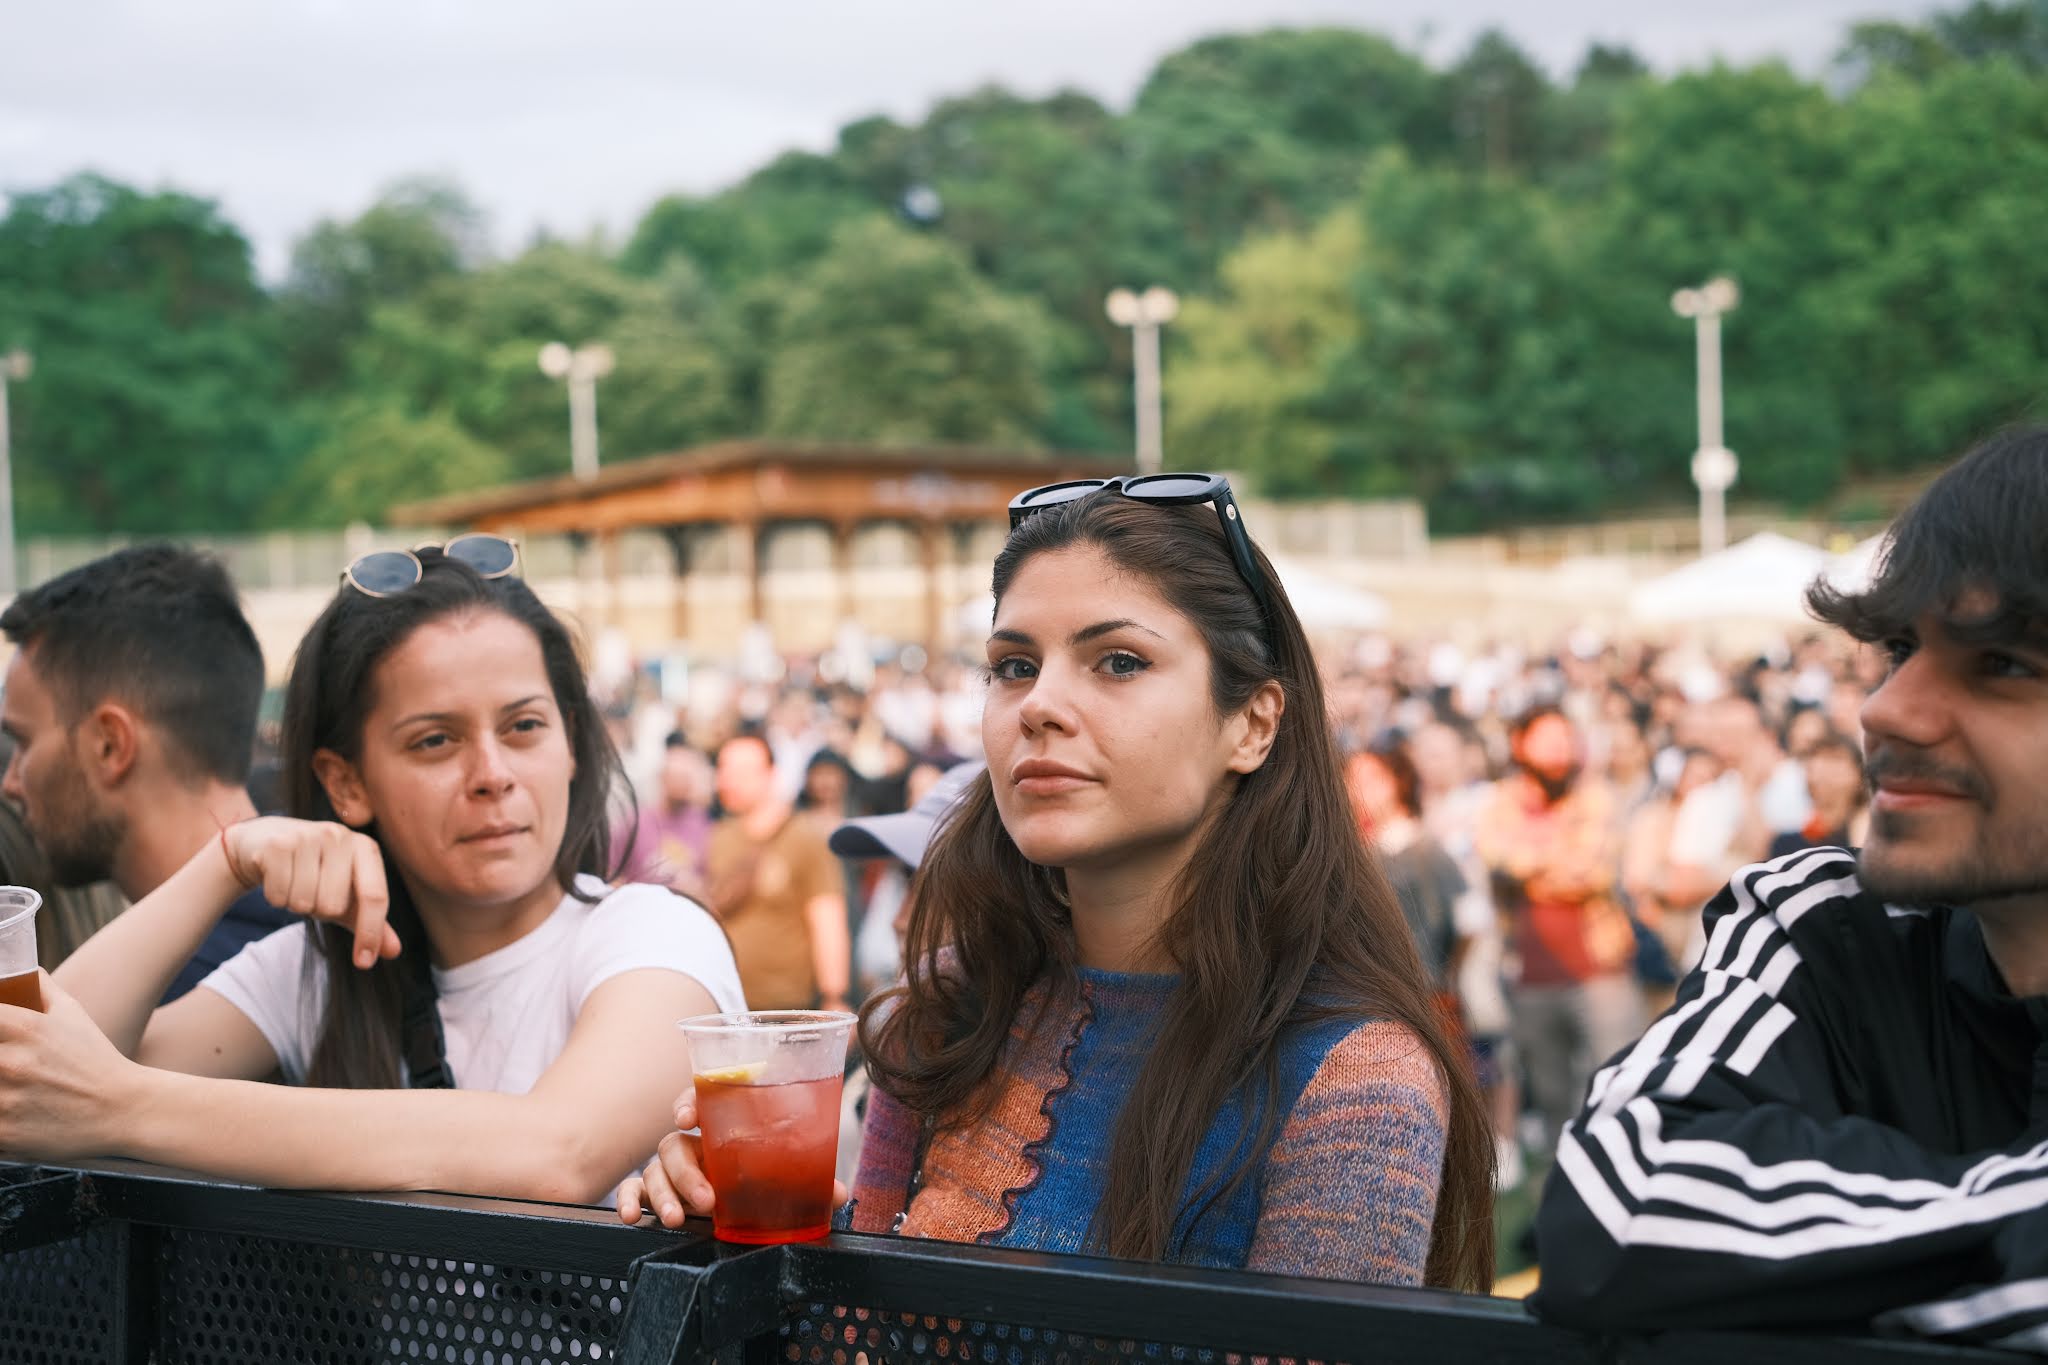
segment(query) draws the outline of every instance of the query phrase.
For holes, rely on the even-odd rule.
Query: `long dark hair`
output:
[[[576,647],[567,629],[516,576],[486,580],[461,562],[424,549],[420,583],[391,597],[372,598],[345,584],[301,639],[287,686],[279,750],[285,813],[303,819],[339,819],[312,767],[314,754],[324,748],[359,762],[364,721],[376,701],[373,684],[378,664],[422,626],[456,614],[498,612],[534,632],[575,761],[564,836],[553,867],[556,879],[573,895],[577,873],[607,874],[613,801],[629,798],[619,759],[590,696]],[[313,924],[320,957],[308,969],[325,971],[326,1006],[305,1079],[309,1085],[348,1088],[395,1088],[406,1083],[402,1021],[423,990],[431,994],[424,926],[387,848],[385,862],[391,900],[389,921],[403,945],[400,957],[361,971],[351,963],[352,937],[337,925]]]
[[[1202,633],[1209,654],[1211,699],[1219,716],[1239,712],[1269,680],[1284,688],[1285,708],[1265,764],[1241,779],[1181,873],[1160,942],[1177,963],[1180,978],[1118,1121],[1091,1241],[1106,1254],[1157,1261],[1168,1254],[1198,1145],[1228,1097],[1242,1087],[1259,1102],[1260,1128],[1239,1134],[1239,1149],[1253,1156],[1193,1196],[1196,1205],[1226,1201],[1270,1149],[1281,1116],[1274,1113],[1284,1041],[1301,1026],[1324,1019],[1392,1020],[1408,1028],[1430,1052],[1450,1103],[1444,1172],[1425,1275],[1429,1284],[1481,1290],[1492,1282],[1492,1139],[1467,1058],[1446,1034],[1400,907],[1356,829],[1330,731],[1324,695],[1306,636],[1264,555],[1255,556],[1273,591],[1266,613],[1234,567],[1212,508],[1158,508],[1106,493],[1036,515],[1014,531],[994,564],[993,589],[999,602],[1031,556],[1080,545],[1099,549],[1122,571],[1143,577]],[[989,1083],[1034,981],[1050,978],[1055,999],[1071,1000],[1078,989],[1073,933],[1055,871],[1029,863],[1001,824],[988,775],[980,777],[930,847],[913,886],[906,982],[866,1008],[860,1029],[876,1084],[932,1123],[971,1124],[994,1098]]]

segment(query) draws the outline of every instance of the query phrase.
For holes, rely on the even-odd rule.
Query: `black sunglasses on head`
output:
[[[444,545],[424,544],[413,550],[376,551],[359,557],[343,570],[342,581],[365,595],[379,598],[393,596],[419,585],[424,575],[424,564],[417,551],[436,550],[445,557],[462,563],[487,580],[511,575],[518,567],[519,555],[515,541],[483,532],[458,536]]]
[[[1272,617],[1269,587],[1253,553],[1250,540],[1226,477],[1203,473],[1164,473],[1135,476],[1074,480],[1039,486],[1018,494],[1007,504],[1012,532],[1031,515],[1108,490],[1136,500],[1162,506],[1178,506],[1214,503],[1234,563],[1270,626]]]

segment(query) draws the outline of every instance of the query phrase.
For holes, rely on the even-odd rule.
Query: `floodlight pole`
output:
[[[1698,446],[1691,463],[1691,474],[1700,494],[1700,538],[1702,555],[1716,553],[1726,547],[1725,493],[1736,481],[1739,465],[1734,453],[1724,446],[1721,359],[1721,316],[1737,307],[1741,297],[1734,280],[1718,276],[1697,288],[1682,289],[1673,295],[1672,306],[1677,315],[1694,319],[1696,327]]]
[[[609,346],[593,344],[572,349],[562,342],[550,342],[541,349],[539,361],[540,370],[549,377],[567,381],[570,410],[572,472],[579,481],[595,478],[599,465],[596,393],[597,381],[613,371],[615,359]]]
[[[1158,473],[1163,465],[1163,432],[1159,328],[1177,316],[1178,298],[1171,290],[1156,286],[1139,293],[1122,287],[1111,292],[1106,299],[1106,313],[1115,324],[1133,329],[1133,345],[1136,466],[1140,474]]]

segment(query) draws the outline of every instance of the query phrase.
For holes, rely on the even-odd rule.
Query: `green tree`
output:
[[[1445,144],[1441,85],[1425,64],[1378,36],[1351,30],[1322,28],[1208,38],[1164,59],[1144,85],[1126,122],[1133,155],[1148,191],[1168,209],[1182,287],[1205,285],[1228,250],[1248,232],[1301,230],[1356,192],[1359,175],[1374,149],[1395,143],[1430,152]]]
[[[1095,449],[1113,444],[1128,424],[1128,390],[1112,377],[1128,370],[1125,336],[1103,315],[1102,300],[1116,285],[1172,278],[1174,265],[1155,245],[1170,235],[1170,223],[1155,200],[1133,189],[1133,172],[1120,121],[1089,96],[1070,92],[1030,101],[993,88],[939,104],[909,138],[891,138],[872,128],[859,140],[870,165],[883,147],[899,161],[892,177],[866,172],[900,201],[920,188],[930,193],[928,230],[963,247],[978,272],[1005,291],[1033,298],[1046,308],[1050,330],[1046,380],[1051,390],[1044,436],[1058,446]]]
[[[1880,80],[1863,89],[1845,110],[1858,151],[1838,185],[1831,217],[1852,235],[1843,268],[1820,294],[1819,306],[1836,320],[1851,369],[1832,396],[1852,425],[1850,446],[1838,471],[1905,468],[1945,456],[1991,428],[2037,411],[2048,382],[2042,363],[2048,342],[2036,310],[2020,301],[2048,298],[2048,260],[2039,249],[2040,187],[2048,184],[2048,82],[2008,61],[1943,69],[1922,81]]]
[[[1335,434],[1322,486],[1369,494],[1408,492],[1430,499],[1434,514],[1447,525],[1582,512],[1600,502],[1604,476],[1583,445],[1597,394],[1585,359],[1586,337],[1576,321],[1580,290],[1572,244],[1577,225],[1547,193],[1515,179],[1439,167],[1417,167],[1405,156],[1389,152],[1368,177],[1363,197],[1364,255],[1351,295],[1360,317],[1355,341],[1325,365],[1323,384],[1309,406]]]
[[[1861,150],[1840,103],[1779,65],[1746,69],[1718,67],[1632,88],[1622,105],[1606,172],[1611,189],[1591,205],[1576,240],[1586,287],[1567,302],[1571,318],[1593,330],[1601,396],[1579,440],[1609,471],[1608,499],[1689,496],[1687,455],[1696,447],[1693,325],[1672,313],[1674,290],[1726,273],[1743,289],[1743,305],[1723,323],[1727,440],[1742,458],[1741,493],[1804,503],[1831,488],[1848,453],[1849,406],[1860,387],[1846,318],[1829,302],[1829,285],[1856,248],[1837,190]]]
[[[1931,28],[1944,45],[1965,61],[1977,62],[2003,60],[2034,71],[2048,70],[2048,0],[2008,0],[2008,4],[1990,0],[1973,0],[1962,8],[1934,15]]]
[[[1461,162],[1495,172],[1536,170],[1544,159],[1551,85],[1543,73],[1510,38],[1496,29],[1482,33],[1444,77],[1451,129]]]
[[[346,401],[330,413],[324,439],[302,460],[267,512],[270,523],[295,527],[341,525],[355,521],[379,522],[393,504],[476,490],[505,482],[513,472],[503,452],[473,437],[444,411],[416,417],[372,398]]]
[[[731,191],[707,197],[671,196],[656,203],[642,219],[621,256],[621,265],[631,273],[651,276],[679,257],[721,291],[805,266],[825,253],[839,225],[875,210],[874,198],[858,189],[835,159],[804,153],[786,153]]]
[[[1852,25],[1836,61],[1837,72],[1853,87],[1887,74],[1924,81],[1959,63],[2007,62],[2034,72],[2048,71],[2048,0],[1974,0],[1958,9],[1934,14],[1922,25],[1897,21],[1869,21]]]
[[[348,347],[363,334],[375,307],[401,301],[479,265],[486,256],[483,213],[454,184],[429,177],[398,182],[352,222],[322,221],[296,244],[280,299],[294,377],[303,388],[325,388],[337,382],[345,372]]]
[[[1011,445],[1034,445],[1048,408],[1042,373],[1050,324],[1037,304],[1004,295],[977,276],[962,251],[878,219],[843,227],[826,256],[791,285],[778,317],[775,348],[765,376],[763,425],[770,434],[789,437],[884,442],[954,442]]]
[[[294,480],[294,504],[331,521],[345,502],[353,515],[381,516],[381,509],[361,510],[377,496],[405,492],[414,449],[451,452],[450,478],[492,481],[565,472],[568,468],[566,398],[562,385],[538,371],[537,353],[549,341],[608,344],[617,367],[599,386],[601,457],[609,461],[668,450],[748,429],[733,403],[728,371],[715,342],[708,292],[685,262],[674,262],[652,280],[623,275],[599,253],[559,243],[544,243],[507,262],[433,283],[406,301],[375,309],[365,334],[350,351],[350,377],[341,394],[316,417],[329,436]],[[341,479],[331,499],[304,496],[325,479]],[[393,431],[408,433],[402,442],[372,439]]]
[[[237,528],[248,524],[281,477],[286,436],[272,307],[253,277],[248,243],[211,202],[174,192],[146,193],[87,174],[47,190],[14,195],[0,224],[0,346],[23,345],[36,356],[35,377],[10,391],[20,530],[25,534]]]
[[[1895,21],[1870,21],[1854,24],[1834,63],[1837,71],[1849,86],[1856,86],[1886,73],[1913,79],[1923,79],[1955,61],[1955,56],[1938,35],[1924,27]]]
[[[1224,261],[1218,295],[1188,299],[1172,330],[1175,345],[1165,367],[1167,444],[1177,465],[1246,471],[1266,494],[1280,496],[1361,491],[1341,487],[1335,454],[1344,433],[1316,401],[1359,340],[1359,314],[1352,291],[1364,258],[1363,228],[1355,206],[1338,209],[1309,234],[1283,234],[1250,239]]]
[[[1608,193],[1609,148],[1622,110],[1634,89],[1654,79],[1641,58],[1627,48],[1594,43],[1588,47],[1569,87],[1556,90],[1544,101],[1541,156],[1543,181],[1565,195],[1589,201]]]
[[[1629,50],[1593,44],[1567,83],[1553,82],[1505,35],[1487,32],[1440,69],[1370,33],[1281,29],[1204,39],[1160,61],[1127,111],[1070,90],[1035,99],[988,87],[942,100],[916,121],[871,116],[846,125],[830,152],[780,155],[727,191],[654,204],[623,251],[545,241],[507,261],[487,260],[477,209],[443,181],[402,181],[357,216],[318,224],[296,247],[288,280],[270,297],[251,275],[247,243],[208,201],[85,177],[11,199],[0,222],[0,341],[36,351],[37,375],[13,392],[19,497],[25,531],[232,529],[259,519],[375,518],[390,501],[567,467],[565,396],[534,364],[543,342],[609,343],[618,367],[599,389],[606,461],[737,434],[1121,447],[1129,427],[1129,335],[1102,316],[1110,287],[1171,285],[1185,309],[1167,335],[1170,439],[1188,460],[1246,470],[1278,494],[1420,492],[1443,527],[1688,499],[1694,416],[1692,327],[1669,307],[1673,290],[1727,272],[1745,294],[1724,328],[1728,439],[1744,459],[1738,495],[1810,502],[1861,471],[1913,468],[2042,403],[2044,339],[2031,302],[2048,294],[2037,202],[2048,179],[2048,0],[1973,0],[1916,22],[1855,25],[1828,86],[1773,65],[1656,76]]]

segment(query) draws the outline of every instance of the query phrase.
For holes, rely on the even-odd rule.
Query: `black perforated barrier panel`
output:
[[[612,1359],[627,1289],[622,1279],[299,1244],[272,1239],[209,1233],[169,1232],[161,1240],[162,1365],[271,1365],[284,1359],[314,1365],[353,1365],[368,1361],[422,1361],[472,1365],[583,1365]]]
[[[2009,1355],[1865,1338],[1690,1332],[1602,1340],[1535,1323],[1514,1304],[1452,1295],[1161,1267],[845,1234],[802,1247],[719,1248],[698,1223],[679,1234],[623,1227],[599,1210],[434,1195],[345,1197],[229,1186],[124,1162],[72,1168],[0,1167],[0,1365],[347,1365],[426,1361],[441,1365],[1226,1365],[1286,1365],[1300,1361],[1419,1365],[1474,1361],[1538,1365],[2008,1365]]]
[[[1230,1365],[1244,1357],[1150,1341],[1093,1337],[1047,1327],[928,1316],[814,1303],[790,1310],[781,1328],[779,1359],[787,1365],[1120,1365],[1124,1362],[1159,1362],[1163,1365]]]
[[[119,1358],[117,1311],[124,1285],[125,1231],[119,1227],[100,1226],[77,1237],[0,1258],[0,1360],[10,1365],[101,1365]]]

